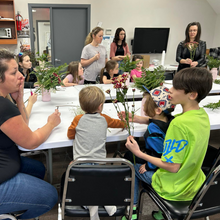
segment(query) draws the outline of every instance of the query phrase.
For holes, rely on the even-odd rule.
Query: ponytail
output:
[[[99,32],[105,30],[103,28],[99,27],[95,27],[87,36],[85,42],[85,46],[89,44],[93,41],[93,35],[96,36]]]
[[[105,67],[101,69],[100,76],[100,83],[103,84],[103,75],[105,68]]]

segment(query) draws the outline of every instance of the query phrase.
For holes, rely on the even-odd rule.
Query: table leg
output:
[[[48,149],[48,169],[49,177],[49,181],[52,185],[53,179],[53,169],[52,165],[53,167],[52,156],[52,149]]]

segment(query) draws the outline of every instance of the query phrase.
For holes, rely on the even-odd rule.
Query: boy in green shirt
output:
[[[198,68],[186,68],[176,73],[173,82],[173,87],[169,90],[170,94],[170,102],[173,104],[181,104],[183,111],[181,114],[176,115],[170,124],[165,137],[163,154],[161,158],[156,158],[141,152],[137,143],[132,136],[127,137],[126,147],[138,157],[150,162],[159,168],[152,177],[152,186],[159,195],[165,199],[176,201],[188,201],[192,200],[198,190],[201,186],[205,179],[205,176],[201,169],[202,163],[205,156],[208,145],[210,130],[210,125],[208,116],[204,109],[199,107],[199,102],[206,97],[212,87],[212,77],[209,71],[204,68]],[[156,218],[161,219],[157,214]]]

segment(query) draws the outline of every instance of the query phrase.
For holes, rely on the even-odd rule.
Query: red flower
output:
[[[105,91],[107,94],[110,94],[110,89],[109,89]]]
[[[115,99],[111,102],[116,103],[119,101],[116,99]]]
[[[122,89],[126,89],[127,91],[128,87],[126,85],[122,87]]]
[[[135,92],[135,89],[132,89],[133,92]]]
[[[162,83],[161,81],[160,86],[163,86],[163,82]]]
[[[53,75],[56,77],[58,77],[58,76],[54,71]]]

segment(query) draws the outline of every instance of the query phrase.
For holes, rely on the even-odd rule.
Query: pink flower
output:
[[[34,92],[30,91],[32,97],[33,94],[33,93]]]
[[[56,77],[57,77],[59,76],[55,73],[52,74]]]

